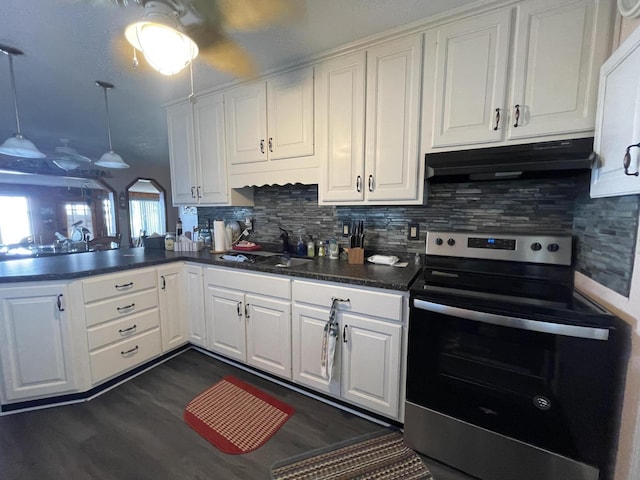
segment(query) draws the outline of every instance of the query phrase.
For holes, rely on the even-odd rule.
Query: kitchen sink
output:
[[[314,260],[310,258],[297,258],[299,257],[283,258],[281,255],[269,257],[259,263],[263,265],[268,265],[280,268],[291,268],[300,267],[308,264]]]

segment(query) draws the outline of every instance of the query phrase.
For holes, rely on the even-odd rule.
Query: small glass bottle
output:
[[[177,219],[176,230],[176,236],[179,237],[182,235],[183,231],[183,226],[182,222],[180,218]]]
[[[325,251],[324,242],[322,241],[318,241],[317,244],[317,256],[320,257],[324,257],[325,255]]]
[[[329,244],[329,258],[332,259],[338,259],[339,257],[339,249],[338,244],[336,238],[332,239],[331,240]]]
[[[314,257],[315,255],[315,244],[312,238],[307,243],[307,256],[310,257]]]

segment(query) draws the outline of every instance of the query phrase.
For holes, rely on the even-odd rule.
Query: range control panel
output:
[[[572,255],[572,237],[568,235],[532,235],[485,233],[472,232],[472,233],[428,231],[426,239],[426,255],[433,255],[485,259],[564,265],[571,265]]]

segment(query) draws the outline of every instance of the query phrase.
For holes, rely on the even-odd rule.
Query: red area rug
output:
[[[256,388],[232,376],[227,376],[192,400],[187,406],[184,413],[184,420],[189,426],[223,452],[231,454],[240,454],[252,451],[264,444],[288,419],[294,412],[294,408],[276,399]]]

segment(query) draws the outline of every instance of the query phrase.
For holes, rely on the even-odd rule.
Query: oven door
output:
[[[417,297],[412,299],[410,316],[407,382],[407,401],[463,421],[584,462],[599,464],[602,459],[602,442],[609,419],[611,366],[608,329],[553,323],[442,304]]]

